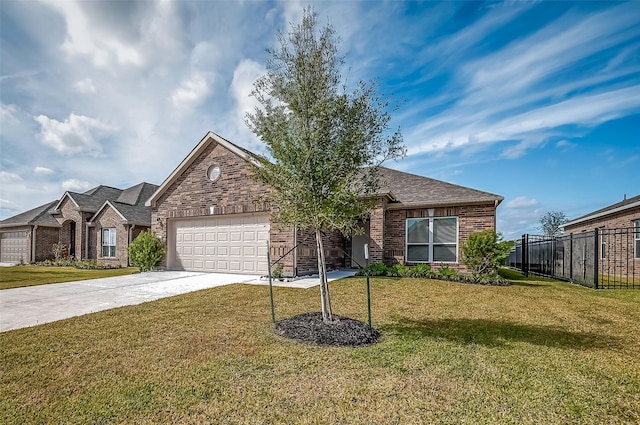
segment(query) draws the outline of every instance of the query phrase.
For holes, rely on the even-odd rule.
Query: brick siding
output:
[[[605,248],[606,254],[604,259],[600,256],[602,245],[601,240],[598,247],[599,269],[599,273],[603,275],[632,276],[638,278],[640,277],[640,259],[634,259],[634,239],[632,230],[628,230],[625,235],[617,237],[609,234],[605,243]],[[630,209],[585,221],[572,226],[568,226],[564,228],[564,235],[575,234],[579,234],[583,232],[593,232],[597,229],[603,228],[610,229],[632,229],[636,221],[640,220],[640,208],[630,208]]]
[[[434,208],[434,217],[457,217],[459,230],[457,251],[459,262],[454,264],[446,263],[447,266],[464,272],[466,268],[462,262],[460,250],[461,246],[467,241],[470,234],[489,229],[495,229],[495,222],[496,206],[492,204],[444,207]],[[384,262],[389,265],[396,263],[413,264],[405,261],[406,237],[406,218],[412,218],[429,217],[429,208],[419,208],[417,209],[397,209],[387,210],[385,214],[386,222],[386,233],[384,239]]]
[[[202,217],[211,215],[210,207],[214,207],[216,216],[231,214],[262,213],[272,213],[263,196],[271,189],[253,178],[251,166],[243,159],[219,144],[212,142],[202,152],[161,196],[152,211],[152,228],[167,245],[168,220],[176,218]],[[272,222],[270,233],[271,255],[274,261],[293,247],[294,234],[292,229],[280,226]],[[207,170],[214,165],[220,166],[221,174],[218,180],[212,183],[207,176]],[[286,273],[293,273],[293,255],[291,254],[282,260]],[[167,256],[162,261],[162,266],[167,267]]]
[[[58,243],[60,236],[60,229],[53,227],[38,227],[36,230],[35,256],[34,261],[38,262],[54,258],[53,249],[54,244]]]

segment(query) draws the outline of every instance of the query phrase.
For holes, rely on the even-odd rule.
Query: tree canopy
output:
[[[562,226],[569,221],[566,216],[564,212],[558,211],[551,211],[544,214],[539,220],[540,225],[540,229],[545,236],[560,236],[562,233]]]

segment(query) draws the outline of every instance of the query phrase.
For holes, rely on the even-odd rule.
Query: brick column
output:
[[[378,205],[372,212],[370,216],[370,235],[369,258],[369,263],[381,263],[384,259],[384,238],[385,222],[386,200],[381,199],[378,204]]]

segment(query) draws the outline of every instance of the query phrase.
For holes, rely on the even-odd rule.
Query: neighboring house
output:
[[[40,261],[53,258],[52,246],[59,241],[66,246],[66,255],[84,259],[97,259],[106,264],[128,266],[128,245],[139,233],[151,227],[151,210],[143,204],[154,193],[158,186],[147,183],[141,183],[124,190],[101,185],[82,193],[66,191],[59,201],[54,201],[9,218],[0,222],[0,262],[18,263]]]
[[[252,162],[255,155],[210,131],[161,185],[146,204],[152,208],[152,228],[168,246],[163,265],[169,269],[200,271],[263,274],[267,271],[267,241],[272,263],[284,255],[281,261],[286,275],[302,275],[317,271],[314,235],[310,231],[285,227],[270,220],[271,207],[263,201],[270,188],[252,178]],[[464,270],[459,249],[471,233],[496,228],[496,209],[502,200],[501,196],[382,167],[384,185],[378,196],[378,207],[360,223],[365,235],[346,239],[336,232],[325,235],[325,252],[328,268],[353,267],[364,264],[364,243],[370,246],[370,262],[445,264],[450,267]]]
[[[600,273],[605,273],[609,270],[614,270],[618,274],[631,276],[640,274],[640,194],[630,198],[626,198],[619,202],[572,220],[563,225],[565,235],[577,234],[585,232],[598,232],[598,240],[600,265],[599,266]]]

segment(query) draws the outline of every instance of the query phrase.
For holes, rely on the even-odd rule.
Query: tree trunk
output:
[[[323,321],[326,323],[330,323],[333,321],[332,316],[331,305],[326,273],[326,267],[322,239],[322,235],[319,229],[316,229],[317,259],[318,257],[318,270],[320,282],[320,290]]]

